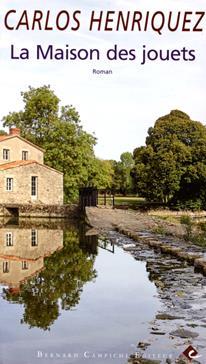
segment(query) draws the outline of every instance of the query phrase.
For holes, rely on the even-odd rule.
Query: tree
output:
[[[29,87],[29,90],[21,93],[24,104],[24,109],[18,112],[13,112],[3,118],[4,126],[15,126],[21,128],[21,135],[36,144],[45,149],[45,163],[54,168],[64,173],[65,198],[65,202],[77,199],[78,191],[79,187],[87,186],[92,183],[92,176],[95,165],[95,157],[93,149],[97,139],[92,135],[84,131],[81,125],[80,117],[75,108],[71,105],[64,106],[60,108],[60,100],[50,88],[50,85],[37,88]]]
[[[180,202],[184,205],[188,201],[200,201],[203,206],[205,202],[206,162],[206,127],[199,122],[191,120],[188,115],[178,110],[173,110],[170,114],[162,117],[157,120],[153,128],[150,128],[146,140],[146,146],[135,149],[134,154],[135,166],[132,173],[138,192],[144,197],[151,201],[157,201],[176,204]]]
[[[91,181],[94,186],[101,190],[103,190],[110,191],[112,187],[114,172],[113,165],[112,161],[108,160],[95,159],[93,166],[93,169],[91,177]]]
[[[52,126],[58,119],[59,108],[59,104],[60,100],[58,98],[50,88],[50,86],[45,86],[37,88],[29,87],[29,90],[25,92],[20,92],[23,99],[24,107],[23,111],[16,112],[12,112],[8,115],[3,118],[4,124],[2,125],[11,127],[15,126],[21,129],[22,136],[27,138],[40,146],[44,145],[45,138],[48,132]]]
[[[134,166],[134,160],[132,154],[128,152],[126,152],[121,154],[119,163],[115,161],[113,162],[114,168],[113,189],[114,190],[124,195],[125,195],[132,192],[133,190],[133,181],[131,176],[131,172]]]

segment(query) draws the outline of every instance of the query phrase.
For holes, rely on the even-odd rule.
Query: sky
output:
[[[79,112],[84,130],[94,133],[98,140],[95,150],[97,157],[104,159],[114,159],[118,160],[122,152],[128,151],[132,152],[135,148],[144,144],[148,129],[159,117],[169,113],[172,109],[179,109],[189,114],[192,119],[205,123],[206,111],[205,97],[206,61],[206,31],[196,33],[179,31],[171,33],[164,30],[162,36],[153,31],[141,32],[114,32],[95,31],[89,32],[89,19],[92,10],[136,11],[149,12],[162,11],[166,14],[172,10],[176,15],[178,11],[205,11],[205,0],[138,0],[107,0],[103,2],[92,0],[77,1],[71,0],[44,0],[44,2],[37,0],[15,0],[2,2],[0,14],[0,65],[1,97],[0,120],[11,111],[20,111],[23,107],[21,91],[26,91],[29,85],[38,87],[49,84],[61,101],[61,105],[73,105]],[[72,14],[74,10],[81,10],[81,28],[74,33],[69,29],[63,32],[54,30],[49,32],[43,31],[26,31],[22,29],[17,31],[7,31],[4,26],[4,14],[11,9],[15,9],[17,13],[10,18],[10,22],[17,23],[24,9],[28,10],[30,22],[34,10],[42,10],[45,14],[48,9],[51,13],[51,22],[53,22],[57,13],[62,10],[66,10]],[[45,50],[50,44],[57,48],[64,48],[67,44],[70,48],[83,49],[98,48],[101,56],[99,61],[93,60],[77,61],[35,60],[35,50],[37,45],[41,45]],[[145,65],[141,65],[143,44],[147,50],[153,49],[166,51],[175,49],[180,50],[184,47],[189,50],[194,50],[196,55],[195,61],[147,61]],[[118,50],[125,49],[134,49],[138,58],[133,61],[109,61],[106,57],[106,50],[113,48],[116,43]],[[21,48],[28,48],[30,52],[30,60],[11,60],[11,47],[13,43],[16,55]],[[101,75],[93,74],[93,69],[102,70],[113,70],[111,75]],[[202,24],[206,30],[205,19]]]

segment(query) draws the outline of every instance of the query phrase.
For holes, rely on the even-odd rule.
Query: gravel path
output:
[[[140,213],[135,211],[98,207],[90,207],[86,209],[86,214],[91,225],[95,228],[101,231],[110,229],[114,229],[115,227],[120,226],[125,229],[130,229],[135,232],[149,231],[153,231],[163,229],[167,235],[171,235],[180,237],[184,237],[183,236],[185,232],[183,227],[179,224],[164,221],[149,215],[146,213]]]

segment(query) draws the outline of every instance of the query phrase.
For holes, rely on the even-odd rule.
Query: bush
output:
[[[179,211],[183,210],[200,211],[203,207],[203,203],[201,199],[197,198],[198,199],[192,199],[180,201],[180,200],[175,201],[175,202],[173,201],[171,205],[171,209]]]
[[[190,216],[188,215],[183,215],[182,217],[181,215],[180,222],[181,224],[190,226],[191,224],[192,226],[192,220]]]
[[[182,215],[180,219],[180,223],[185,226],[186,233],[184,237],[186,241],[187,241],[191,240],[192,236],[192,229],[193,223],[191,217],[188,215]]]

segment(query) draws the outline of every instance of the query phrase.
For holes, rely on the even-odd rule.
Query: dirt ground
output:
[[[99,231],[112,230],[118,227],[135,232],[149,231],[159,233],[164,232],[164,234],[178,237],[182,238],[185,233],[184,227],[180,223],[176,222],[165,221],[160,218],[152,216],[147,213],[141,213],[136,211],[128,210],[124,210],[101,207],[87,207],[86,212],[87,218],[90,225]]]

